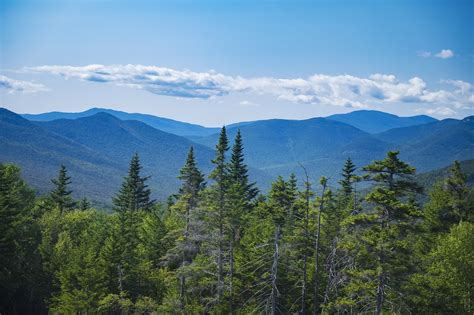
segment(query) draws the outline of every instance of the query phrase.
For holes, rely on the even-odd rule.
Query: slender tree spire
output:
[[[341,176],[342,174],[343,179],[339,181],[339,183],[345,195],[346,196],[350,196],[354,190],[352,184],[354,181],[354,173],[356,169],[355,165],[352,161],[350,157],[346,160],[342,172]]]
[[[216,156],[212,163],[215,164],[215,168],[208,177],[214,180],[217,192],[217,207],[218,241],[218,252],[217,263],[218,267],[217,280],[217,295],[219,304],[222,300],[224,289],[224,259],[223,250],[224,233],[226,194],[228,187],[228,166],[226,162],[226,153],[229,149],[225,125],[223,126],[220,135],[218,143],[216,146]]]
[[[248,168],[244,161],[244,155],[243,151],[244,149],[243,142],[240,130],[238,130],[235,139],[232,149],[231,159],[229,165],[229,179],[232,184],[236,184],[240,186],[245,197],[247,201],[251,201],[258,194],[258,190],[255,186],[255,182],[249,183]]]
[[[150,199],[151,192],[146,182],[150,177],[141,177],[140,172],[142,168],[138,154],[136,152],[130,162],[128,174],[124,179],[121,188],[119,192],[113,200],[113,204],[115,205],[117,211],[124,211],[128,210],[132,211],[143,210],[149,210],[153,205],[155,201]]]
[[[71,179],[69,175],[68,177],[66,166],[62,165],[59,171],[59,174],[57,178],[51,180],[55,186],[55,190],[51,191],[50,196],[52,200],[56,205],[59,209],[62,212],[73,209],[75,205],[75,203],[71,197],[72,191],[67,188],[71,183]]]
[[[185,165],[181,169],[178,178],[183,181],[179,191],[180,198],[184,201],[185,226],[183,235],[184,239],[184,247],[181,251],[182,258],[181,265],[183,268],[191,259],[194,254],[190,248],[194,247],[189,245],[190,223],[191,211],[197,207],[199,199],[199,194],[205,187],[205,183],[204,176],[198,168],[195,159],[193,146],[191,146],[188,153]],[[186,278],[184,275],[180,275],[180,297],[182,310],[184,309],[186,298]]]

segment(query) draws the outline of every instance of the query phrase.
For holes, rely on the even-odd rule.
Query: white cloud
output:
[[[450,49],[443,49],[437,53],[432,52],[428,51],[421,51],[417,52],[417,54],[419,57],[426,58],[434,57],[444,59],[448,59],[454,57],[454,52]]]
[[[6,89],[8,93],[20,92],[23,93],[33,93],[41,91],[47,91],[47,89],[44,85],[40,84],[33,83],[25,81],[17,80],[7,77],[3,75],[0,75],[0,88],[5,89]]]
[[[371,107],[384,103],[424,103],[442,106],[454,106],[458,108],[470,108],[473,104],[473,88],[471,84],[463,81],[444,81],[448,89],[429,89],[427,83],[419,77],[414,77],[406,81],[399,81],[394,75],[380,74],[374,74],[366,78],[347,75],[334,75],[316,74],[306,78],[296,78],[290,79],[266,77],[248,78],[228,76],[214,71],[204,72],[183,71],[154,66],[132,65],[90,65],[81,67],[69,66],[44,66],[28,68],[29,71],[49,73],[62,76],[68,79],[72,78],[88,81],[116,84],[122,86],[145,90],[155,94],[187,98],[202,98],[207,99],[232,93],[242,93],[249,92],[273,95],[278,99],[296,103],[317,104],[361,108]]]
[[[454,52],[452,50],[448,49],[444,49],[442,50],[433,56],[444,59],[452,58],[454,56]]]

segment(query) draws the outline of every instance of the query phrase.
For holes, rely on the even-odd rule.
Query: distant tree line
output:
[[[427,202],[421,205],[416,197],[422,189],[413,179],[415,169],[400,159],[398,152],[388,152],[385,158],[359,168],[349,159],[344,164],[338,184],[323,176],[315,184],[307,174],[300,183],[295,176],[277,178],[265,196],[249,178],[242,137],[239,131],[230,149],[225,127],[220,132],[209,182],[198,167],[192,146],[178,177],[181,181],[180,190],[163,204],[153,201],[137,153],[132,157],[127,175],[113,200],[114,212],[110,214],[93,208],[87,199],[73,200],[70,179],[66,167],[61,166],[58,177],[52,180],[54,188],[48,196],[37,197],[21,178],[19,167],[0,163],[0,314],[7,314],[269,314],[474,314],[474,190],[466,185],[467,179],[458,162],[454,162],[449,175],[431,188]],[[362,181],[373,183],[363,195],[357,186]]]

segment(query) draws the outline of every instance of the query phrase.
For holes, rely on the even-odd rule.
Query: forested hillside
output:
[[[126,113],[102,109],[93,109],[80,113],[48,113],[33,117],[44,121],[31,122],[3,108],[0,112],[0,136],[6,149],[0,152],[0,161],[18,164],[22,168],[24,178],[42,195],[52,188],[48,178],[53,177],[59,164],[65,164],[75,180],[72,184],[75,198],[89,197],[97,205],[111,206],[110,200],[120,183],[122,174],[127,169],[128,157],[139,151],[144,169],[151,174],[149,184],[153,192],[153,197],[162,201],[180,187],[176,175],[189,147],[194,146],[197,160],[206,174],[212,167],[210,162],[213,148],[219,137],[218,133],[205,136],[182,137],[153,127],[148,118],[161,121],[159,117]],[[251,178],[257,182],[260,190],[268,192],[272,181],[280,175],[286,177],[294,173],[300,178],[304,176],[302,164],[312,178],[323,174],[336,181],[340,179],[339,168],[349,156],[357,165],[366,165],[377,159],[382,159],[388,150],[399,150],[402,158],[415,167],[420,173],[448,166],[454,160],[465,160],[474,158],[474,127],[472,117],[467,117],[463,120],[449,119],[438,121],[424,117],[400,117],[375,111],[357,111],[340,116],[349,122],[340,122],[326,118],[315,118],[304,120],[273,119],[231,125],[227,128],[231,141],[240,129],[246,140],[247,161]],[[417,124],[406,127],[391,129],[382,133],[372,134],[352,126],[360,121],[379,128],[396,125]],[[187,124],[176,122],[173,126],[185,133]],[[97,187],[89,186],[90,181],[100,183]],[[133,118],[142,120],[122,120],[116,117]],[[205,135],[216,130],[206,128]],[[69,117],[73,119],[53,119],[59,117]]]
[[[332,120],[343,122],[370,133],[380,133],[391,129],[425,124],[437,121],[436,119],[425,115],[406,117],[400,117],[395,115],[373,110],[361,110],[343,114],[337,114],[326,117]]]
[[[133,153],[120,187],[113,198],[114,210],[112,214],[92,207],[87,199],[73,200],[71,184],[75,180],[64,166],[59,167],[50,194],[37,198],[22,178],[19,167],[9,164],[0,164],[0,251],[2,255],[0,278],[0,312],[5,314],[90,313],[134,314],[470,314],[473,308],[474,272],[474,189],[467,185],[468,178],[459,162],[454,162],[449,170],[441,172],[434,185],[425,192],[417,182],[415,168],[403,161],[397,151],[389,151],[383,158],[364,165],[356,165],[350,158],[340,165],[341,180],[337,181],[325,176],[279,177],[274,180],[268,193],[262,194],[249,177],[244,137],[237,131],[231,145],[223,127],[213,151],[211,171],[204,173],[191,145],[177,175],[181,187],[164,203],[156,202],[148,185],[150,173],[141,166],[141,155]],[[419,194],[428,194],[427,201],[421,204],[416,201]],[[370,188],[362,194],[360,188],[364,182]],[[98,184],[90,181],[91,188]]]
[[[203,136],[212,134],[218,132],[219,128],[209,128],[194,124],[187,123],[161,117],[151,115],[136,113],[128,113],[111,109],[99,108],[92,108],[82,112],[75,113],[53,112],[38,114],[23,114],[22,116],[28,120],[37,121],[48,121],[60,119],[74,119],[88,117],[100,113],[106,113],[123,120],[136,120],[147,124],[150,126],[160,130],[182,136]]]

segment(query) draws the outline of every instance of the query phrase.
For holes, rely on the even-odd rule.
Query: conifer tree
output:
[[[467,206],[465,202],[469,191],[467,185],[467,176],[461,169],[461,165],[459,161],[455,161],[450,171],[450,176],[446,180],[446,191],[450,194],[451,198],[450,206],[451,206],[453,210],[453,214],[456,218],[458,222],[468,220],[473,215],[474,211],[472,208],[470,210]]]
[[[327,185],[327,181],[328,181],[326,177],[322,176],[320,179],[320,184],[322,188],[321,197],[319,203],[319,207],[317,217],[317,224],[315,232],[314,245],[314,251],[315,255],[314,259],[315,263],[314,277],[313,298],[313,315],[318,314],[320,305],[319,296],[319,290],[321,281],[320,278],[319,265],[320,267],[319,261],[320,247],[321,225],[321,216],[324,210],[325,202],[325,196]]]
[[[236,135],[232,149],[232,152],[229,165],[229,180],[231,185],[237,185],[246,202],[249,203],[255,198],[258,193],[258,189],[255,182],[249,183],[248,167],[244,162],[244,149],[243,142],[240,130],[239,130]]]
[[[373,307],[375,314],[380,315],[385,308],[392,312],[399,312],[402,305],[398,301],[403,286],[409,274],[410,243],[406,235],[416,227],[416,218],[420,216],[420,212],[416,204],[409,197],[416,193],[421,192],[421,188],[412,179],[415,169],[399,159],[398,152],[390,151],[385,159],[376,161],[362,169],[368,173],[368,178],[376,184],[366,197],[366,201],[374,206],[364,212],[353,216],[352,220],[359,231],[354,242],[362,245],[357,254],[358,268],[350,273],[351,278],[348,294],[357,300],[358,304],[366,304],[361,308]]]
[[[126,291],[134,298],[137,293],[138,280],[135,270],[138,264],[137,248],[140,241],[139,237],[140,211],[150,212],[155,202],[149,198],[151,193],[146,184],[147,177],[142,177],[140,173],[142,167],[137,153],[131,159],[127,176],[124,179],[120,190],[113,199],[113,203],[118,216],[117,220],[118,225],[111,236],[112,247],[116,247],[109,252],[114,252],[114,261],[111,267],[112,273],[116,275],[114,278],[118,284],[118,294],[122,293]]]
[[[79,204],[79,210],[83,211],[87,210],[91,208],[91,204],[90,203],[86,197],[82,198]]]
[[[223,126],[221,130],[218,142],[216,146],[216,155],[212,162],[215,166],[209,177],[215,181],[213,185],[216,195],[215,204],[216,202],[216,220],[218,231],[217,248],[218,246],[217,261],[217,298],[219,303],[221,303],[224,292],[224,233],[226,214],[226,194],[228,190],[228,178],[229,174],[228,165],[226,162],[226,153],[229,149],[228,140],[225,126]]]
[[[182,180],[182,184],[179,190],[179,198],[177,205],[183,205],[184,208],[185,224],[183,235],[183,240],[180,244],[182,248],[178,249],[182,257],[181,262],[181,268],[188,264],[193,257],[197,254],[197,249],[192,240],[190,240],[191,217],[191,213],[198,205],[200,192],[204,189],[206,184],[203,175],[199,169],[198,169],[194,154],[194,148],[191,146],[188,153],[185,165],[183,167],[180,171],[178,178]],[[184,307],[186,290],[186,278],[183,273],[180,277],[180,288],[179,292],[181,300],[181,306]]]
[[[350,196],[352,194],[353,190],[352,184],[354,181],[354,173],[356,169],[355,165],[352,161],[350,157],[346,160],[346,161],[343,168],[341,176],[342,176],[342,178],[339,182],[340,185],[342,190],[346,197]]]
[[[73,209],[76,203],[73,200],[71,196],[73,190],[69,190],[68,187],[71,183],[71,179],[69,175],[68,177],[66,166],[62,165],[59,171],[59,174],[57,178],[51,180],[55,187],[51,192],[50,196],[55,205],[57,206],[61,213],[65,211]]]
[[[34,313],[35,308],[42,304],[44,296],[34,290],[39,286],[37,282],[41,277],[42,266],[38,264],[40,260],[37,249],[38,239],[35,239],[36,225],[33,219],[31,210],[34,200],[34,193],[21,178],[19,168],[13,165],[0,163],[0,264],[0,313],[9,314]]]
[[[433,233],[444,232],[448,232],[451,226],[458,223],[462,220],[470,220],[473,216],[474,212],[468,203],[469,191],[467,187],[467,176],[462,172],[460,163],[456,160],[450,170],[447,178],[439,181],[433,186],[429,194],[430,198],[425,205],[426,228]]]
[[[121,212],[126,211],[150,210],[155,201],[150,199],[151,192],[146,183],[149,177],[141,177],[140,172],[142,168],[138,154],[136,153],[132,158],[129,165],[128,175],[124,179],[120,190],[113,200],[113,204],[115,205],[117,211]]]
[[[230,236],[229,239],[229,312],[233,313],[234,284],[235,268],[235,251],[244,228],[244,217],[252,209],[252,203],[259,190],[255,187],[255,183],[249,183],[248,168],[244,161],[244,148],[241,134],[239,129],[236,135],[232,150],[229,166],[228,185],[228,213],[227,218]]]

